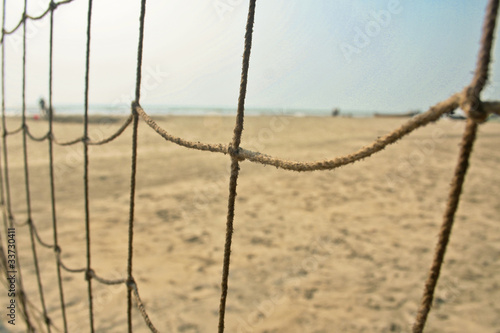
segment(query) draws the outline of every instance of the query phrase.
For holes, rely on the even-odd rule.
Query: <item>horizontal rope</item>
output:
[[[121,279],[113,280],[107,279],[100,277],[96,274],[94,270],[90,270],[90,276],[100,283],[107,285],[111,285],[126,284],[126,279]]]
[[[84,140],[84,138],[83,137],[79,137],[70,141],[65,141],[61,142],[58,140],[53,135],[52,139],[54,143],[60,146],[68,146],[73,145],[79,142],[83,142]]]
[[[193,149],[222,153],[227,154],[228,152],[228,146],[221,144],[209,144],[198,142],[189,141],[169,134],[169,133],[158,125],[143,109],[139,104],[133,102],[132,107],[147,124],[161,136],[168,141],[172,142],[178,145]]]
[[[22,131],[24,127],[23,127],[22,123],[21,126],[18,128],[12,131],[8,131],[6,130],[3,135],[6,136],[16,134]]]
[[[109,136],[109,137],[102,140],[96,141],[89,140],[87,143],[89,144],[87,145],[102,145],[112,141],[121,135],[125,130],[132,122],[133,118],[133,115],[131,114],[120,127],[116,132]]]
[[[493,114],[500,115],[500,101],[495,101],[491,102],[484,102],[482,103],[483,109],[487,114]]]
[[[75,269],[67,267],[62,260],[61,255],[61,250],[62,249],[58,248],[54,251],[56,252],[58,262],[62,268],[68,272],[73,273],[81,273],[86,271],[86,268]]]
[[[37,137],[31,133],[28,126],[27,125],[25,126],[26,132],[26,133],[31,140],[39,142],[45,141],[49,137],[50,133],[48,132],[42,136],[41,137]]]
[[[35,237],[41,246],[51,249],[54,249],[55,247],[56,246],[47,243],[42,240],[38,233],[38,231],[35,224],[34,224],[32,220],[31,223]],[[28,221],[28,225],[30,222],[31,221]]]
[[[378,139],[369,145],[351,154],[327,160],[308,162],[291,161],[252,151],[240,147],[235,153],[240,160],[246,159],[250,161],[260,163],[266,165],[272,165],[278,168],[294,171],[302,171],[331,170],[361,160],[374,154],[382,150],[387,146],[395,142],[416,129],[439,119],[443,114],[448,113],[454,110],[458,107],[460,99],[460,94],[456,93],[444,101],[439,103],[432,107],[426,112],[414,117],[397,129],[390,133]],[[221,144],[209,144],[198,142],[189,141],[172,135],[158,125],[143,109],[140,105],[134,103],[133,108],[150,127],[166,140],[188,148],[227,154],[229,153],[229,146]]]
[[[117,131],[116,131],[108,137],[104,139],[96,141],[90,140],[86,141],[88,145],[102,145],[108,143],[112,141],[121,135],[130,124],[131,124],[133,117],[132,115],[129,115],[123,124],[119,127]],[[69,141],[65,141],[61,142],[53,135],[52,138],[53,142],[58,145],[63,146],[67,146],[75,144],[84,141],[84,137],[82,136],[75,139]]]
[[[32,20],[39,20],[46,16],[51,10],[53,8],[54,10],[60,5],[66,4],[71,2],[75,0],[65,0],[56,3],[51,1],[48,7],[41,15],[37,16],[31,16],[24,13],[23,13],[21,18],[13,29],[9,30],[4,29],[0,42],[3,42],[3,39],[5,35],[13,34],[22,24],[25,20],[26,18]]]

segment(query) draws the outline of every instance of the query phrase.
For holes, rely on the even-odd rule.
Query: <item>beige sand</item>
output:
[[[435,245],[464,122],[443,120],[418,131],[373,157],[337,170],[301,174],[243,162],[239,181],[226,321],[226,332],[409,332]],[[141,122],[140,129],[134,257],[134,275],[151,319],[161,332],[216,332],[227,203],[229,157],[223,155],[189,150],[165,141]],[[433,308],[426,332],[471,332],[498,333],[500,325],[500,172],[500,122],[481,125],[481,127]],[[405,119],[354,119],[332,118],[247,117],[241,146],[290,159],[314,160],[334,157],[354,151],[402,123]],[[127,235],[131,147],[131,128],[114,142],[90,151],[92,266],[100,276],[111,278],[125,277],[127,257]],[[55,148],[59,237],[65,263],[74,268],[85,266],[85,245],[81,145]],[[29,141],[29,155],[33,218],[44,240],[52,242],[50,198],[47,159],[48,144]],[[229,117],[165,117],[159,123],[173,134],[189,139],[215,143],[231,141],[234,119]],[[95,326],[98,332],[126,332],[126,286],[104,286],[94,282]],[[87,289],[83,274],[64,273],[64,289],[71,332],[88,332]],[[21,134],[8,138],[12,206],[18,222],[26,220]],[[48,311],[56,326],[62,329],[54,256],[52,252],[37,245]],[[23,267],[24,283],[31,302],[40,308],[27,227],[17,227],[17,239]],[[60,141],[82,135],[81,123],[57,123],[55,132]],[[109,134],[120,125],[92,124],[89,133],[94,140]],[[148,332],[139,312],[134,307],[133,322],[135,332]],[[36,134],[43,134],[47,125],[45,121],[30,121],[29,126]],[[3,324],[14,332],[24,332],[20,317],[14,329],[2,314]],[[0,295],[1,308],[9,301],[3,290]],[[7,125],[12,129],[19,125],[18,120],[10,119]]]

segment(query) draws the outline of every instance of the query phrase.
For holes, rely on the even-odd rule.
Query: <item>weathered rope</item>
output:
[[[27,142],[28,132],[26,122],[26,20],[24,20],[22,26],[23,26],[22,39],[22,117],[23,131],[22,142],[24,166],[25,193],[26,195],[26,205],[30,235],[31,248],[33,257],[39,294],[43,315],[47,330],[50,333],[51,331],[51,321],[48,315],[46,307],[42,281],[40,271],[37,252],[32,219],[30,186],[29,169]],[[27,6],[27,0],[24,0],[24,17],[26,16]]]
[[[55,187],[54,166],[53,139],[52,135],[53,133],[53,112],[49,112],[49,124],[48,137],[50,186],[50,193],[52,217],[52,222],[54,249],[60,249],[58,242],[58,235],[56,209]],[[52,99],[53,95],[53,39],[54,13],[55,7],[50,5],[50,25],[49,48],[49,94],[48,98],[49,106],[49,110],[53,110],[53,103]],[[63,326],[64,332],[68,333],[68,328],[63,287],[61,267],[60,261],[57,252],[55,257],[56,261],[57,278]]]
[[[420,307],[413,328],[413,333],[421,333],[424,328],[428,314],[432,305],[434,293],[440,273],[446,249],[450,236],[454,220],[454,216],[458,207],[459,200],[468,166],[469,164],[469,158],[471,153],[477,130],[477,123],[468,118],[462,141],[459,157],[451,187],[442,225],[440,230],[438,243],[435,250],[434,259],[426,281]]]
[[[294,171],[304,171],[331,170],[361,160],[378,152],[415,130],[439,119],[443,114],[448,113],[456,109],[459,105],[461,95],[457,92],[446,100],[436,104],[426,112],[412,118],[393,132],[379,138],[369,145],[351,154],[338,157],[333,159],[309,162],[291,161],[252,151],[243,148],[233,149],[232,154],[237,156],[239,160],[247,160],[267,165],[272,165],[278,168]],[[134,103],[133,107],[148,125],[166,140],[188,148],[206,151],[216,152],[226,154],[230,153],[229,146],[221,144],[209,144],[198,142],[189,141],[172,135],[162,128],[138,105]]]
[[[127,320],[128,332],[132,333],[132,284],[136,285],[132,274],[133,270],[133,247],[134,225],[135,196],[136,184],[137,156],[138,121],[139,121],[138,115],[132,107],[133,124],[132,143],[131,173],[130,180],[129,218],[128,233],[128,247],[127,270]],[[140,100],[142,72],[142,61],[143,53],[144,33],[146,4],[146,0],[141,0],[141,10],[139,20],[139,37],[137,51],[136,79],[135,94],[135,102],[133,103],[139,104]],[[145,311],[144,306],[141,311]]]
[[[491,59],[491,52],[493,44],[496,21],[499,4],[499,0],[490,0],[488,4],[482,30],[481,45],[478,56],[475,73],[471,83],[464,89],[461,103],[461,107],[469,117],[479,122],[484,122],[487,118],[488,114],[484,109],[483,104],[480,99],[480,95],[488,80],[488,72]]]
[[[224,328],[225,312],[228,289],[228,285],[230,258],[232,239],[236,193],[237,181],[239,173],[239,158],[236,153],[239,149],[243,129],[244,115],[244,109],[247,85],[248,77],[249,64],[252,42],[253,27],[255,15],[256,0],[250,0],[246,28],[241,79],[235,128],[232,142],[229,151],[231,158],[231,171],[229,183],[228,211],[227,216],[225,241],[223,263],[221,289],[221,294],[219,310],[219,314],[218,333],[224,333]]]
[[[128,281],[128,286],[133,289],[134,294],[137,304],[139,310],[144,319],[145,322],[151,331],[152,332],[157,333],[159,332],[153,324],[150,319],[147,313],[144,305],[141,299],[139,294],[138,287],[134,280],[130,280],[132,281]]]
[[[2,36],[0,42],[3,42],[3,39],[5,35],[13,34],[16,30],[17,31],[26,19],[35,20],[39,20],[46,16],[51,10],[54,10],[60,5],[66,4],[71,2],[75,0],[63,0],[65,1],[56,2],[58,3],[52,1],[50,2],[48,7],[41,15],[37,16],[31,16],[23,12],[23,14],[21,18],[18,22],[15,27],[10,30],[6,30],[4,26]]]
[[[228,146],[221,144],[209,144],[198,142],[189,141],[172,135],[162,128],[145,112],[141,106],[136,103],[133,103],[132,107],[145,122],[149,126],[154,130],[161,136],[166,140],[187,148],[195,149],[205,151],[217,152],[227,154],[228,152]]]
[[[86,268],[87,274],[86,278],[88,286],[88,305],[90,328],[91,333],[95,332],[94,325],[93,303],[92,288],[92,277],[89,273],[91,270],[91,242],[90,223],[89,200],[89,163],[88,146],[87,142],[88,138],[88,118],[89,96],[89,83],[90,61],[91,20],[92,14],[92,0],[88,0],[87,28],[86,51],[85,79],[84,102],[84,131],[83,135],[84,139],[83,141],[84,169],[84,183],[83,181],[84,189],[85,223],[86,243]]]
[[[123,124],[115,132],[108,137],[104,139],[98,141],[88,140],[88,145],[101,145],[106,144],[112,141],[121,135],[125,130],[132,122],[133,120],[133,116],[132,114],[127,117],[127,118]]]
[[[454,217],[458,207],[460,195],[461,195],[466,173],[469,165],[469,160],[476,136],[478,123],[484,121],[487,115],[483,108],[479,96],[486,83],[488,76],[488,67],[491,60],[491,53],[493,42],[493,36],[499,4],[499,0],[490,0],[486,10],[486,15],[483,27],[481,42],[481,47],[479,52],[477,65],[474,77],[471,83],[463,92],[462,108],[467,112],[468,116],[467,122],[461,143],[459,157],[451,187],[445,212],[442,225],[440,230],[438,243],[436,246],[434,257],[425,285],[420,307],[413,326],[413,333],[421,333],[425,326],[427,318],[431,308],[435,290],[439,277],[454,221]]]

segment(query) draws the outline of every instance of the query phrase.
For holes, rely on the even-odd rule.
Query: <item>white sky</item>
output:
[[[352,110],[406,111],[410,109],[425,109],[468,84],[474,70],[486,0],[469,1],[349,0],[258,0],[249,75],[247,107],[328,108],[336,107]],[[144,50],[142,104],[231,107],[237,104],[248,0],[147,0]],[[90,84],[90,104],[129,104],[133,97],[140,4],[140,0],[95,0],[93,5]],[[54,15],[54,104],[83,104],[87,0],[75,0],[71,3],[60,6]],[[48,52],[49,16],[44,19],[27,25],[27,105],[36,105],[38,98],[48,95]],[[22,49],[22,27],[16,34],[6,37],[6,102],[8,106],[21,105]],[[23,1],[7,0],[6,30],[12,28],[21,17]],[[483,96],[498,99],[500,78],[498,64],[493,62],[491,83]],[[29,15],[39,15],[47,6],[48,0],[29,1],[28,10]],[[357,53],[344,51],[349,45],[357,49]],[[359,39],[359,30],[367,37]],[[494,61],[500,55],[496,47]]]

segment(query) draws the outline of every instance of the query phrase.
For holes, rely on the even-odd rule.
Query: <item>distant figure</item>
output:
[[[332,110],[332,115],[333,117],[337,117],[340,113],[340,110],[337,108],[336,108]]]
[[[39,102],[40,109],[40,113],[44,118],[48,118],[51,114],[53,117],[53,110],[52,108],[48,108],[44,99],[40,97]]]

